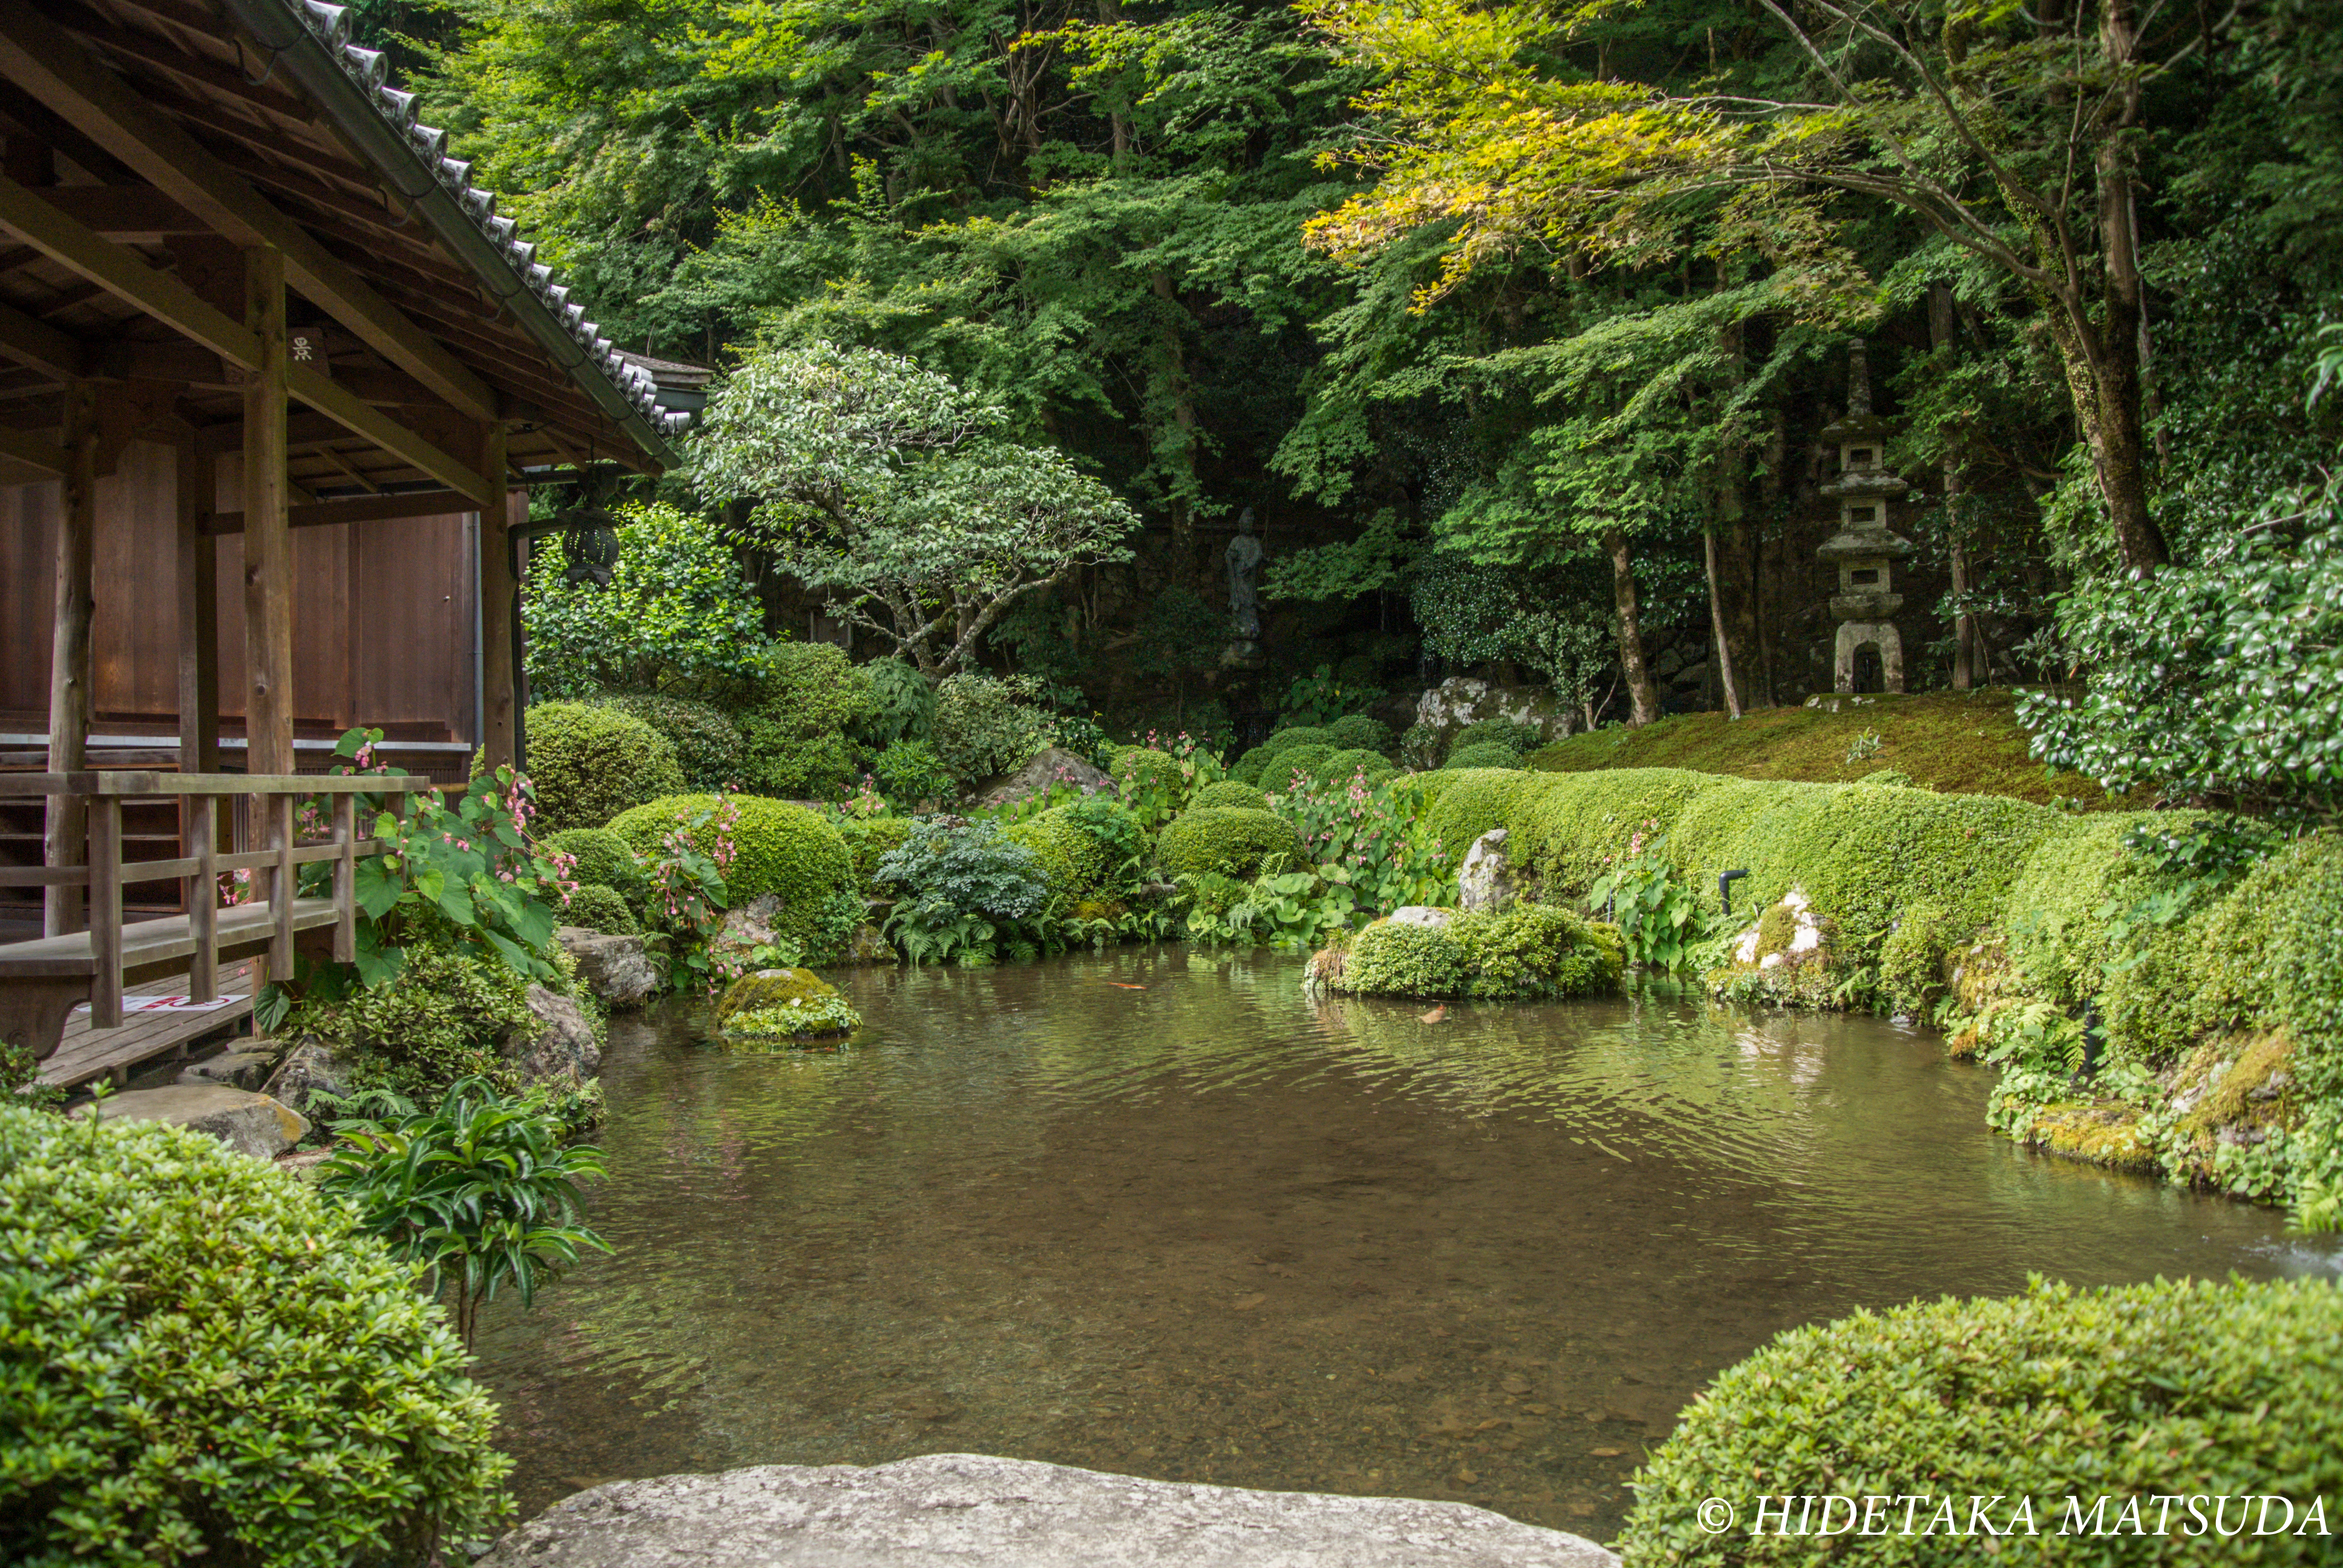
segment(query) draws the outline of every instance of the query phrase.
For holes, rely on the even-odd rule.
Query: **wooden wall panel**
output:
[[[383,724],[398,739],[470,739],[474,727],[471,631],[475,587],[466,517],[458,515],[296,530],[292,536],[295,608],[294,711],[303,735],[332,735],[357,723]],[[174,452],[160,444],[139,442],[126,447],[116,475],[99,483],[94,696],[100,724],[176,719],[178,632],[175,587]],[[46,709],[55,523],[60,486],[52,483],[0,487],[0,709],[37,716]],[[233,537],[217,539],[221,706],[227,733],[240,733],[244,679],[241,541]],[[219,464],[215,507],[232,511],[241,504],[240,455],[229,453]]]
[[[46,713],[55,568],[56,517],[61,504],[61,484],[51,482],[0,487],[0,709]]]

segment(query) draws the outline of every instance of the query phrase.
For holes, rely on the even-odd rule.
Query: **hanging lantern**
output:
[[[612,569],[621,556],[620,540],[608,513],[598,510],[566,513],[558,520],[567,568],[564,580],[574,585],[590,584],[607,588],[612,580]]]

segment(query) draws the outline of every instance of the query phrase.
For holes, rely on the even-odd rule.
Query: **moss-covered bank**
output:
[[[1812,706],[1754,710],[1736,721],[1716,711],[1673,716],[1640,729],[1618,726],[1572,736],[1538,750],[1525,765],[1543,771],[1580,772],[1622,768],[1677,768],[1745,779],[1849,783],[1885,769],[1900,773],[1919,788],[1996,795],[2044,803],[2064,799],[2094,809],[2117,805],[2088,781],[2069,774],[2054,779],[2028,754],[2028,736],[2014,718],[2015,691],[1997,689],[1974,692],[1816,698]]]
[[[2227,889],[2172,904],[2170,881],[2124,839],[2136,824],[2172,825],[2175,813],[2074,813],[2009,798],[1882,786],[1749,780],[1671,769],[1618,769],[1584,773],[1469,769],[1426,776],[1430,826],[1453,857],[1491,827],[1509,829],[1508,853],[1539,899],[1579,899],[1640,829],[1662,859],[1713,901],[1720,872],[1745,869],[1735,908],[1755,912],[1801,890],[1831,933],[1828,985],[1805,994],[1927,1019],[2005,1068],[1993,1114],[2002,1130],[2037,1145],[2291,1206],[2309,1223],[2343,1223],[2343,834],[2322,830],[2282,847]],[[2136,918],[2144,901],[2166,898],[2161,924]]]

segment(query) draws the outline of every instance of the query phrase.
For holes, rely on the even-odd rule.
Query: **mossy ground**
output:
[[[1920,789],[2005,796],[2046,804],[2066,799],[2086,809],[2105,809],[2121,806],[2087,780],[2071,774],[2053,779],[2027,753],[2027,735],[2016,721],[2013,689],[1823,699],[1820,706],[1752,710],[1736,722],[1721,712],[1677,715],[1638,729],[1619,726],[1569,737],[1536,751],[1525,766],[1552,772],[1582,772],[1611,768],[1676,768],[1745,779],[1850,783],[1884,769],[1898,770]],[[1863,738],[1876,735],[1875,750]]]

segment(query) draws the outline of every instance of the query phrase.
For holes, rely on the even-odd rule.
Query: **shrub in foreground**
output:
[[[620,812],[663,795],[681,792],[685,779],[672,744],[644,720],[613,708],[574,702],[549,702],[530,707],[525,719],[528,766],[540,815],[538,828],[550,830],[601,826]]]
[[[412,1271],[307,1184],[201,1135],[153,1122],[76,1121],[0,1105],[0,1560],[31,1568],[166,1568],[186,1562],[325,1568],[424,1561],[437,1543],[488,1533],[506,1507],[500,1486],[510,1462],[490,1447],[495,1408],[464,1372],[464,1352],[441,1312],[416,1292]]]
[[[1165,826],[1158,840],[1158,854],[1163,869],[1173,877],[1209,873],[1242,879],[1253,877],[1270,857],[1285,854],[1297,868],[1303,862],[1301,840],[1292,824],[1269,811],[1222,808],[1192,809]]]
[[[2314,1497],[2331,1510],[2343,1495],[2342,1294],[2327,1280],[2216,1283],[2185,1281],[2086,1291],[2036,1281],[2021,1295],[2001,1300],[1940,1300],[1793,1330],[1717,1377],[1640,1472],[1620,1548],[1627,1564],[1809,1563],[1839,1550],[1869,1563],[1973,1565],[1989,1546],[2003,1563],[2283,1563],[2328,1562],[2332,1519],[2297,1534]],[[1896,1530],[1862,1538],[1749,1533],[1758,1495],[1891,1498]],[[2192,1534],[2185,1504],[2173,1504],[2167,1534],[2134,1536],[2122,1511],[2134,1495],[2142,1526],[2156,1529],[2159,1494],[2199,1497],[2210,1525],[2214,1498],[2276,1493],[2292,1500],[2294,1526],[2256,1536],[2230,1503],[2225,1526]],[[1997,1529],[2030,1497],[2034,1529],[1986,1540],[1964,1534],[1901,1533],[1904,1496],[1955,1497],[1966,1528],[1968,1495],[2005,1498],[1991,1512]],[[1737,1523],[1718,1535],[1702,1530],[1698,1509],[1715,1496],[1735,1503]],[[2109,1499],[2096,1533],[2087,1514],[2100,1496]],[[2066,1513],[2070,1494],[2084,1515],[2079,1532]]]

